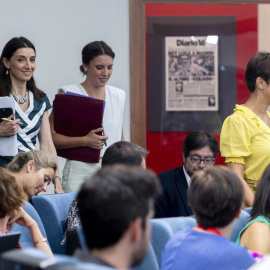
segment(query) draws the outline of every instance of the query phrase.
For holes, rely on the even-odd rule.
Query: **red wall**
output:
[[[236,52],[237,56],[237,103],[240,104],[244,103],[247,99],[249,95],[244,80],[244,74],[247,63],[253,54],[254,55],[258,50],[257,33],[257,18],[258,10],[257,5],[250,5],[246,4],[240,5],[232,5],[220,4],[218,5],[204,4],[145,4],[145,23],[147,23],[147,17],[150,16],[236,16],[237,36],[236,38],[237,44]],[[182,154],[182,147],[184,139],[189,133],[187,132],[147,132],[147,149],[151,152],[147,158],[147,167],[152,169],[157,173],[174,168],[183,164]],[[224,164],[224,159],[219,154],[216,161],[216,164]],[[214,134],[219,144],[220,133],[214,133]]]

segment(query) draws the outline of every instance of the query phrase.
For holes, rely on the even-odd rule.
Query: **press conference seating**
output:
[[[177,232],[198,225],[194,217],[175,217],[173,218],[167,218],[155,219],[151,220],[152,228],[152,243],[159,265],[161,265],[161,257],[163,249],[171,237]],[[233,226],[230,238],[231,241],[235,242],[237,238],[239,233],[242,229],[250,220],[250,215],[245,211],[241,209],[240,218],[236,220]]]
[[[246,207],[248,208],[244,208],[243,210],[250,214],[251,214],[252,208],[253,207]]]
[[[11,232],[20,232],[21,234],[19,241],[20,245],[25,248],[34,248],[34,247],[31,235],[29,231],[26,227],[19,225],[15,223],[15,224]],[[43,236],[46,238],[47,238],[46,232],[45,230],[42,222],[39,215],[36,210],[30,203],[25,201],[25,206],[24,204],[23,208],[37,223]]]
[[[73,254],[77,248],[79,248],[85,250],[87,249],[87,245],[85,237],[82,226],[76,226],[78,227],[74,227],[67,230],[66,235],[66,254],[69,255],[73,255]]]
[[[74,252],[76,248],[80,248],[86,251],[87,247],[87,246],[82,226],[78,226],[70,229],[67,232],[67,241],[66,246],[67,250],[67,254],[72,255]],[[153,248],[151,244],[149,242],[149,249],[148,253],[142,263],[138,266],[134,268],[131,269],[133,270],[159,270],[158,262]]]
[[[65,254],[65,247],[61,245],[66,218],[70,204],[75,197],[77,193],[68,193],[64,194],[60,194],[39,196],[34,196],[32,200],[34,207],[29,203],[27,202],[23,209],[35,219],[39,226],[44,237],[47,237],[53,252],[57,254]],[[163,248],[172,236],[179,231],[187,228],[196,226],[196,221],[194,217],[177,217],[173,218],[151,219],[152,231],[152,239],[149,248],[149,252],[142,264],[132,270],[148,270],[146,269],[158,270],[161,263],[161,256]],[[230,239],[235,242],[240,231],[250,219],[250,215],[247,211],[241,210],[240,219],[237,219],[233,227]],[[12,231],[18,231],[22,233],[22,238],[19,242],[26,248],[33,247],[31,236],[27,228],[18,225],[16,223]],[[87,249],[84,235],[81,226],[76,228],[77,234],[81,248]]]
[[[196,222],[195,218],[191,217],[175,217],[171,218],[167,218],[153,219],[151,220],[152,230],[152,238],[151,242],[153,246],[154,251],[156,255],[159,266],[161,266],[161,257],[163,249],[166,244],[169,240],[176,232],[192,227],[196,226]]]
[[[65,255],[59,255],[51,256],[39,250],[30,248],[29,249],[19,250],[14,250],[6,252],[1,255],[0,262],[0,270],[110,270],[112,269],[104,266],[100,266],[90,263],[83,263],[75,258]]]
[[[58,254],[65,254],[65,246],[61,245],[61,242],[63,238],[64,230],[69,207],[72,201],[75,197],[77,193],[73,192],[71,193],[57,194],[53,194],[41,196],[32,196],[32,202],[34,207],[38,213],[40,217],[46,231],[47,237],[51,247],[53,253]]]
[[[250,214],[247,212],[241,209],[240,218],[236,220],[232,229],[232,230],[230,238],[231,241],[236,242],[237,239],[240,232],[243,228],[250,220]]]

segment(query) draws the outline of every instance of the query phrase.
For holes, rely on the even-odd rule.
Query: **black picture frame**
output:
[[[148,17],[147,20],[147,132],[189,132],[201,129],[220,132],[222,124],[226,117],[232,113],[236,102],[236,88],[237,72],[245,72],[237,70],[236,65],[236,17],[232,16],[189,16],[185,17],[179,16],[171,17]],[[219,39],[218,44],[218,75],[219,111],[166,111],[165,104],[165,36],[206,36],[208,35],[217,35]]]

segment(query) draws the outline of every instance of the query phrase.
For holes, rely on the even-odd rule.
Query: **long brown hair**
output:
[[[24,205],[24,201],[23,200],[27,198],[26,194],[22,191],[21,187],[17,184],[15,177],[9,174],[8,170],[0,167],[0,195],[1,193],[0,200],[0,218],[2,218],[9,214],[13,211]]]
[[[27,39],[23,37],[17,37],[13,38],[7,43],[3,49],[1,56],[0,63],[0,96],[9,96],[12,91],[12,84],[9,72],[7,75],[7,69],[4,64],[3,62],[3,58],[6,58],[8,61],[12,57],[15,51],[21,48],[32,48],[36,54],[36,51],[34,45]],[[35,98],[39,101],[41,101],[44,96],[46,96],[46,95],[42,90],[38,89],[34,80],[33,75],[32,78],[28,81],[26,85],[28,90],[32,92]]]

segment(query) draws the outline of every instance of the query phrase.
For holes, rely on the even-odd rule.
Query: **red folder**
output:
[[[67,95],[57,94],[53,103],[54,119],[54,128],[57,133],[71,137],[84,136],[94,129],[100,128],[102,124],[104,101],[87,97],[75,95]],[[98,163],[100,155],[100,150],[96,150],[88,147],[79,147],[77,148],[61,149],[57,149],[57,155],[63,157],[67,159],[81,161],[91,163]],[[96,134],[101,135],[101,132]]]

